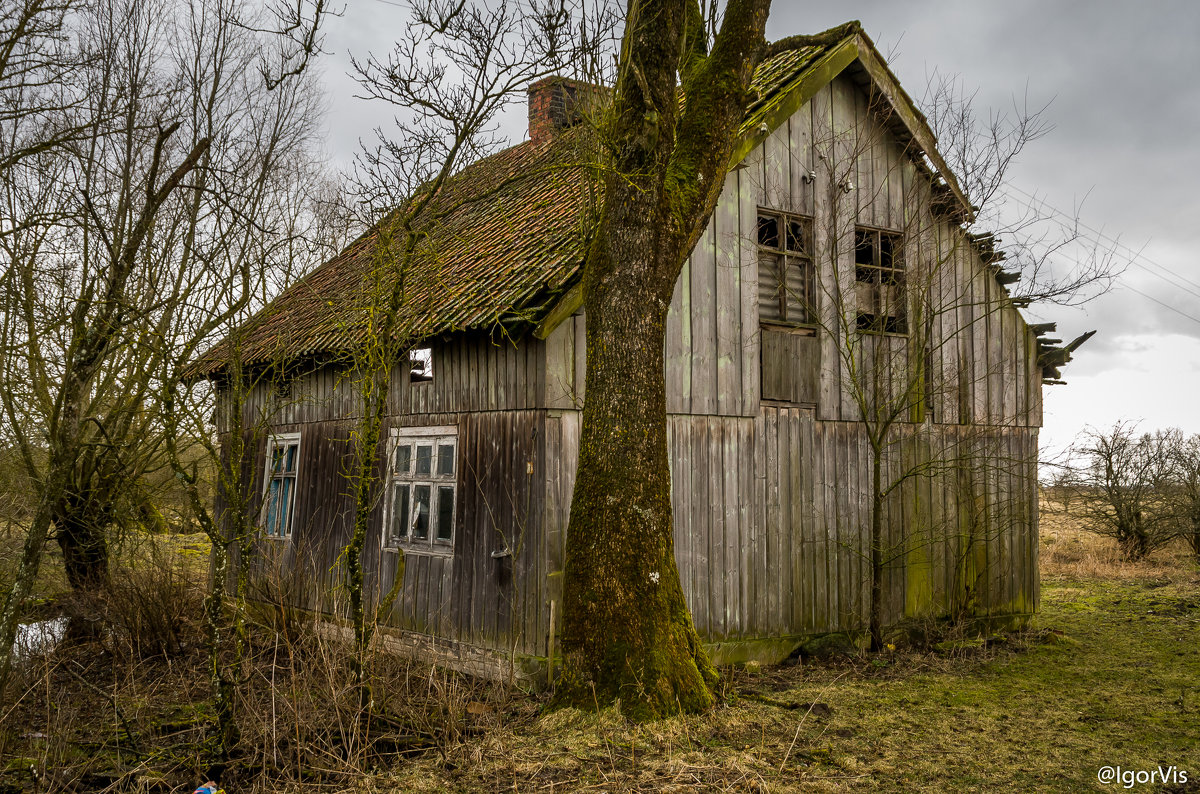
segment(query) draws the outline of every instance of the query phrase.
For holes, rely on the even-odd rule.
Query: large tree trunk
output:
[[[109,568],[109,553],[106,522],[89,520],[86,501],[83,505],[73,505],[55,517],[55,536],[63,555],[64,570],[75,600],[75,608],[71,610],[64,637],[66,643],[81,643],[95,640],[99,635],[101,613],[96,609],[110,585]]]
[[[585,707],[621,700],[624,711],[635,719],[706,708],[713,701],[709,686],[717,679],[703,652],[683,596],[675,559],[666,436],[663,337],[670,291],[644,275],[653,270],[654,244],[633,234],[615,236],[618,249],[612,253],[626,267],[614,267],[606,285],[590,291],[586,302],[588,366],[578,477],[572,502],[566,560],[563,701]]]
[[[105,527],[83,515],[79,509],[74,509],[57,517],[55,521],[56,532],[55,537],[62,551],[65,572],[69,583],[76,594],[88,594],[106,589],[109,583],[109,550]]]
[[[763,32],[770,0],[730,0],[710,53],[701,6],[696,0],[630,0],[614,104],[601,129],[608,161],[600,222],[585,264],[583,286],[587,325],[587,373],[579,465],[568,528],[564,585],[563,674],[557,702],[586,707],[605,706],[619,699],[624,714],[638,720],[703,709],[714,701],[709,686],[717,680],[690,619],[675,563],[666,436],[664,349],[666,316],[675,283],[718,198],[749,96],[751,77],[765,47]],[[687,101],[680,113],[680,88]]]

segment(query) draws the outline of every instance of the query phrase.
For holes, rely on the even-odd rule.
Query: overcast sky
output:
[[[959,75],[969,88],[978,88],[977,109],[1010,109],[1015,97],[1035,107],[1050,103],[1045,115],[1054,131],[1029,147],[1012,172],[1012,186],[1087,224],[1079,231],[1112,247],[1118,239],[1129,266],[1112,291],[1079,308],[1048,307],[1029,313],[1033,321],[1058,320],[1060,336],[1069,339],[1091,328],[1099,331],[1064,371],[1068,386],[1047,387],[1043,446],[1065,446],[1084,426],[1108,427],[1120,419],[1141,420],[1144,430],[1173,426],[1200,433],[1200,273],[1194,254],[1200,239],[1200,2],[1049,2],[1045,0],[1007,0],[1001,3],[871,0],[832,2],[776,2],[768,27],[769,38],[819,31],[859,18],[911,96],[921,96],[932,71]],[[329,25],[321,68],[329,99],[327,150],[336,162],[348,163],[360,138],[370,139],[372,127],[389,122],[385,108],[354,99],[355,85],[347,76],[350,54],[385,53],[406,12],[388,0],[357,0]],[[524,108],[513,108],[503,130],[518,139],[524,135]]]

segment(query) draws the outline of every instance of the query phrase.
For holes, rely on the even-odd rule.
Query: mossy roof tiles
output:
[[[585,131],[578,129],[562,133],[543,143],[524,142],[469,165],[448,182],[439,200],[454,208],[429,232],[425,255],[407,274],[404,332],[414,340],[467,329],[491,330],[503,322],[537,322],[578,279],[583,259],[593,190],[581,153]],[[349,349],[363,337],[378,231],[372,230],[287,289],[238,332],[243,363],[257,364],[336,355]],[[824,43],[787,50],[763,62],[754,75],[755,99],[747,110],[747,124],[761,115],[780,93],[795,85],[832,45]],[[223,368],[228,340],[203,355],[191,368],[195,376],[212,375]]]

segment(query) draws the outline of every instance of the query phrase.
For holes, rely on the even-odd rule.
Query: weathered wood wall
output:
[[[458,465],[455,539],[451,553],[408,550],[405,555],[404,584],[385,622],[396,627],[504,651],[545,656],[547,634],[547,535],[542,525],[547,456],[546,411],[533,408],[546,402],[544,344],[530,337],[518,344],[481,335],[460,335],[433,344],[433,381],[410,382],[407,366],[396,366],[384,436],[397,426],[453,425],[458,429]],[[339,558],[350,537],[352,506],[345,472],[354,450],[350,440],[359,408],[353,374],[328,365],[293,379],[284,395],[267,382],[255,389],[244,407],[245,422],[254,429],[253,494],[261,502],[267,434],[301,433],[301,450],[292,541],[260,540],[263,559],[257,564],[262,586],[286,590],[285,596],[295,604],[334,614],[345,613]],[[381,498],[366,549],[367,590],[378,601],[391,587],[398,557],[382,550],[385,499]]]
[[[853,325],[854,224],[902,232],[908,241],[909,271],[929,298],[936,338],[944,343],[932,351],[938,404],[934,413],[949,422],[1040,426],[1040,373],[1037,369],[1034,338],[961,229],[931,212],[928,177],[919,171],[860,85],[864,78],[851,72],[838,77],[777,129],[728,176],[716,210],[681,275],[672,300],[665,347],[669,413],[752,417],[758,413],[764,356],[757,309],[758,267],[756,224],[760,207],[812,217],[817,254],[817,310],[821,319],[817,419],[853,421],[859,416],[843,354],[847,322]],[[578,365],[583,337],[577,328],[555,340],[562,346],[574,344],[569,358]]]
[[[455,425],[458,430],[455,538],[451,550],[405,550],[403,585],[385,622],[398,628],[523,654],[545,655],[548,549],[542,523],[546,459],[546,412],[525,410],[408,415],[390,418],[385,428],[428,425]],[[344,471],[353,453],[353,422],[329,420],[273,426],[270,432],[302,434],[291,541],[260,539],[254,592],[261,596],[336,615],[346,614],[340,557],[351,536],[352,504]],[[384,500],[381,496],[365,550],[366,592],[375,604],[391,589],[400,556],[383,548]],[[261,503],[266,440],[264,436],[253,464],[253,492]]]
[[[870,388],[870,378],[850,373],[844,352],[854,319],[848,295],[854,288],[853,233],[855,224],[902,232],[908,242],[908,269],[923,293],[932,329],[929,359],[932,420],[920,425],[902,423],[886,456],[885,483],[900,479],[900,471],[926,464],[932,473],[908,478],[887,500],[887,621],[960,611],[984,615],[1029,614],[1038,595],[1036,483],[1037,428],[1041,425],[1041,385],[1034,337],[959,227],[931,212],[928,177],[916,168],[885,120],[877,118],[859,75],[841,76],[776,130],[729,175],[716,211],[678,281],[669,315],[665,351],[677,558],[696,624],[712,640],[860,630],[866,625],[869,592],[870,451],[855,392]],[[758,328],[757,214],[760,208],[812,216],[816,241],[819,327],[811,337]],[[569,409],[583,402],[584,316],[576,314],[547,339],[547,378],[553,407]],[[909,365],[905,337],[882,337],[867,342],[861,355],[891,362],[899,374]],[[569,499],[548,500],[546,527],[556,533],[566,524]],[[574,467],[550,487],[569,496]],[[578,433],[578,414],[568,424]]]
[[[756,418],[672,415],[668,425],[676,551],[683,586],[697,626],[712,641],[862,630],[866,624],[869,594],[870,447],[860,424],[817,420],[811,408],[766,406]],[[959,612],[983,616],[1030,614],[1038,598],[1035,491],[1029,486],[1036,474],[1037,433],[1029,428],[999,430],[965,426],[908,425],[897,432],[889,455],[891,480],[926,461],[938,464],[905,480],[885,502],[887,622]],[[546,454],[565,456],[545,505],[549,572],[561,570],[561,553],[578,444],[579,414],[567,411],[550,421],[553,444]]]
[[[1028,614],[1037,601],[1035,458],[1041,411],[1034,337],[959,229],[930,212],[929,185],[884,121],[875,117],[859,77],[850,71],[819,92],[730,174],[713,218],[681,274],[671,305],[665,349],[676,548],[685,592],[700,631],[717,641],[862,630],[867,615],[870,454],[845,356],[839,353],[853,316],[842,296],[854,290],[853,231],[854,223],[906,233],[909,272],[928,283],[934,335],[932,417],[921,424],[901,423],[887,459],[892,472],[931,461],[952,462],[905,481],[887,498],[887,621],[962,610],[984,615]],[[406,366],[397,370],[389,408],[391,425],[457,425],[459,432],[458,526],[452,555],[407,553],[404,586],[387,622],[399,627],[499,650],[544,656],[549,648],[551,602],[561,603],[563,549],[578,450],[585,365],[583,315],[562,322],[544,342],[527,335],[515,343],[467,333],[434,342],[433,382],[409,384]],[[352,379],[327,367],[299,378],[286,398],[262,388],[246,408],[251,417],[269,417],[275,430],[303,432],[296,547],[312,557],[309,567],[325,584],[309,592],[332,592],[338,555],[348,536],[348,505],[340,472],[356,410]],[[821,326],[809,336],[759,329],[756,223],[760,206],[813,217]],[[381,514],[367,563],[376,594],[388,590],[396,560],[380,552]],[[906,362],[906,341],[881,337],[871,354]],[[491,556],[506,547],[513,557]]]

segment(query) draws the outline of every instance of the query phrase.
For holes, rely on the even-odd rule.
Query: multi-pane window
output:
[[[278,539],[288,539],[292,533],[300,444],[300,434],[289,434],[268,437],[264,486],[264,517],[263,532],[268,537]]]
[[[903,239],[901,234],[857,226],[855,233],[855,270],[857,309],[857,327],[861,331],[906,334],[904,286]]]
[[[385,544],[388,548],[424,549],[451,548],[454,540],[457,468],[457,428],[449,426],[394,429],[389,464],[390,507],[387,522]]]
[[[813,248],[811,218],[776,211],[759,211],[757,227],[759,274],[759,314],[761,323],[790,326],[812,324],[815,320]]]

